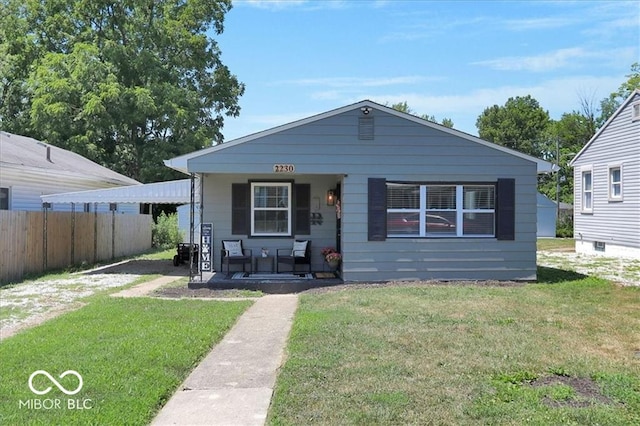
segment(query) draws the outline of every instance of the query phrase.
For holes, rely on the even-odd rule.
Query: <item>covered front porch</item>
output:
[[[345,284],[337,273],[324,271],[308,273],[304,272],[288,273],[252,273],[239,271],[226,273],[220,272],[204,272],[192,276],[188,284],[189,289],[199,289],[204,288],[220,290],[243,290],[260,291],[271,294],[280,294],[297,293],[311,289]]]

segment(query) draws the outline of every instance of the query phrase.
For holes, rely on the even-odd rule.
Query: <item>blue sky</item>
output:
[[[477,136],[476,119],[486,107],[504,104],[509,97],[532,95],[557,120],[563,113],[580,109],[580,97],[598,102],[617,89],[630,72],[631,64],[640,61],[640,2],[596,1],[373,1],[355,0],[335,1],[233,0],[234,8],[226,15],[224,34],[215,37],[222,52],[222,60],[246,87],[245,95],[240,99],[241,113],[239,118],[226,118],[223,132],[226,141],[366,99],[389,104],[406,101],[416,113],[451,118],[457,129]]]

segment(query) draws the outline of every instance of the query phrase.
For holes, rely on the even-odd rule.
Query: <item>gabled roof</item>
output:
[[[142,184],[96,190],[81,191],[46,195],[41,196],[42,202],[61,203],[137,203],[160,204],[185,204],[190,203],[190,194],[191,188],[189,179],[170,181],[147,184]]]
[[[250,141],[328,118],[356,109],[373,108],[398,117],[474,142],[536,163],[538,173],[544,173],[556,170],[556,166],[548,162],[479,138],[475,136],[453,129],[438,124],[407,113],[401,112],[389,107],[368,100],[364,100],[359,102],[279,126],[267,130],[242,137],[228,142],[163,161],[167,167],[189,174],[188,161],[192,159],[232,147]]]
[[[76,176],[80,179],[99,181],[114,185],[132,185],[139,184],[139,182],[100,165],[76,153],[27,137],[6,132],[0,130],[0,164],[4,167],[22,168],[53,173],[57,172],[71,177]]]
[[[599,137],[616,117],[634,100],[636,96],[640,96],[640,89],[635,89],[630,95],[622,104],[611,116],[604,124],[595,134],[584,146],[579,152],[569,163],[570,166],[574,166],[575,161],[586,151],[593,142],[599,138]]]

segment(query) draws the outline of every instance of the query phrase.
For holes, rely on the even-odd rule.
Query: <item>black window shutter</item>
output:
[[[303,235],[307,235],[311,233],[311,225],[310,221],[311,207],[311,197],[310,184],[294,184],[294,198],[293,200],[295,208],[294,224],[295,234]]]
[[[232,186],[232,222],[231,227],[232,234],[248,235],[250,232],[249,222],[250,218],[250,184],[241,183],[234,183]]]
[[[496,191],[496,236],[498,240],[515,240],[515,179],[498,179]]]
[[[368,241],[382,241],[386,240],[387,228],[387,209],[386,180],[383,178],[368,178]]]

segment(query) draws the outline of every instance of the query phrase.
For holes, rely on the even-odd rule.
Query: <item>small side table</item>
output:
[[[254,267],[253,269],[255,273],[264,272],[273,273],[274,269],[274,256],[270,255],[265,257],[261,255],[259,256],[254,256]]]

